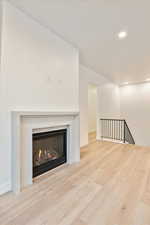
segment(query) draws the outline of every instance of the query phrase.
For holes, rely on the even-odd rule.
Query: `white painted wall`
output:
[[[150,146],[150,83],[143,83],[145,84],[132,85],[120,87],[121,103],[121,117],[126,119],[129,127],[132,133],[135,140],[136,144],[143,146]]]
[[[93,84],[97,86],[98,87],[106,82],[106,79],[102,76],[96,73],[92,70],[82,65],[80,65],[79,75],[80,73],[79,80],[79,88],[80,92],[79,96],[80,110],[80,145],[81,147],[87,145],[88,143],[88,86],[89,84]],[[97,118],[98,116],[98,109],[97,111]]]
[[[0,67],[1,65],[1,39],[2,25],[2,1],[0,1]]]
[[[88,87],[88,130],[89,134],[90,132],[94,132],[96,131],[97,117],[96,119],[97,115],[97,87],[94,85],[89,84]]]
[[[2,51],[1,75],[0,80],[1,103],[0,122],[0,189],[0,193],[4,190],[6,191],[10,189],[11,161],[11,122],[10,111],[15,109],[36,110],[65,110],[75,111],[79,109],[79,73],[78,50],[59,38],[47,29],[43,27],[7,2],[3,3]]]
[[[100,112],[101,118],[120,118],[120,91],[118,86],[113,83],[112,83],[109,81],[107,81],[107,83],[101,86],[100,91],[100,104]]]
[[[142,84],[125,86],[119,88],[119,87],[104,78],[100,75],[95,73],[91,70],[84,67],[80,66],[80,140],[81,138],[80,145],[83,146],[88,144],[88,118],[87,114],[88,110],[88,83],[96,83],[98,87],[98,92],[97,96],[98,100],[97,105],[98,108],[97,113],[98,118],[119,118],[126,119],[128,125],[134,138],[137,145],[144,146],[150,146],[150,87],[150,83],[146,83]],[[98,131],[98,139],[101,131]]]
[[[103,117],[107,118],[108,116],[111,117],[119,117],[120,113],[120,109],[119,104],[120,104],[119,91],[118,86],[112,83],[104,77],[101,75],[96,73],[92,70],[82,65],[80,65],[80,71],[79,69],[80,79],[79,78],[80,90],[79,98],[80,106],[80,147],[84,146],[88,144],[88,86],[89,84],[93,84],[97,86],[97,137],[99,140],[100,136],[100,130],[99,123],[100,125],[99,119]]]

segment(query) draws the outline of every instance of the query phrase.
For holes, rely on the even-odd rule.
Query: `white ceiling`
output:
[[[150,0],[9,0],[37,19],[43,24],[51,28],[63,37],[64,39],[69,41],[79,48],[80,52],[80,59],[81,63],[91,68],[97,72],[105,75],[116,82],[120,84],[124,82],[138,82],[150,77]],[[117,33],[123,29],[128,30],[128,37],[123,40],[117,40]]]

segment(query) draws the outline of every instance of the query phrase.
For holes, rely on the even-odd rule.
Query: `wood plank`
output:
[[[144,148],[137,146],[127,145],[108,142],[100,142],[94,141],[86,147],[82,149],[81,156],[81,162],[73,165],[64,165],[50,171],[44,175],[34,179],[34,185],[30,186],[22,191],[21,195],[14,195],[12,192],[0,197],[0,225],[149,225],[150,223],[150,152],[150,148]]]

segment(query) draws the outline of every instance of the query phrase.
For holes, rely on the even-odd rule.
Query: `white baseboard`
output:
[[[1,195],[10,191],[11,189],[11,185],[8,181],[7,183],[1,184],[0,185],[0,195]]]
[[[103,141],[114,142],[115,143],[119,143],[123,144],[123,141],[116,140],[112,139],[102,138]]]
[[[80,146],[80,150],[84,149],[84,148],[88,147],[88,144]]]
[[[103,140],[100,138],[102,137],[97,136],[96,135],[96,140],[99,141]]]

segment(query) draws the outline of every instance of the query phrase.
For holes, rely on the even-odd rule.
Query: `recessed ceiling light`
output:
[[[118,33],[118,38],[121,39],[125,39],[126,38],[128,34],[127,35],[127,31],[124,30],[123,32],[123,30]]]

